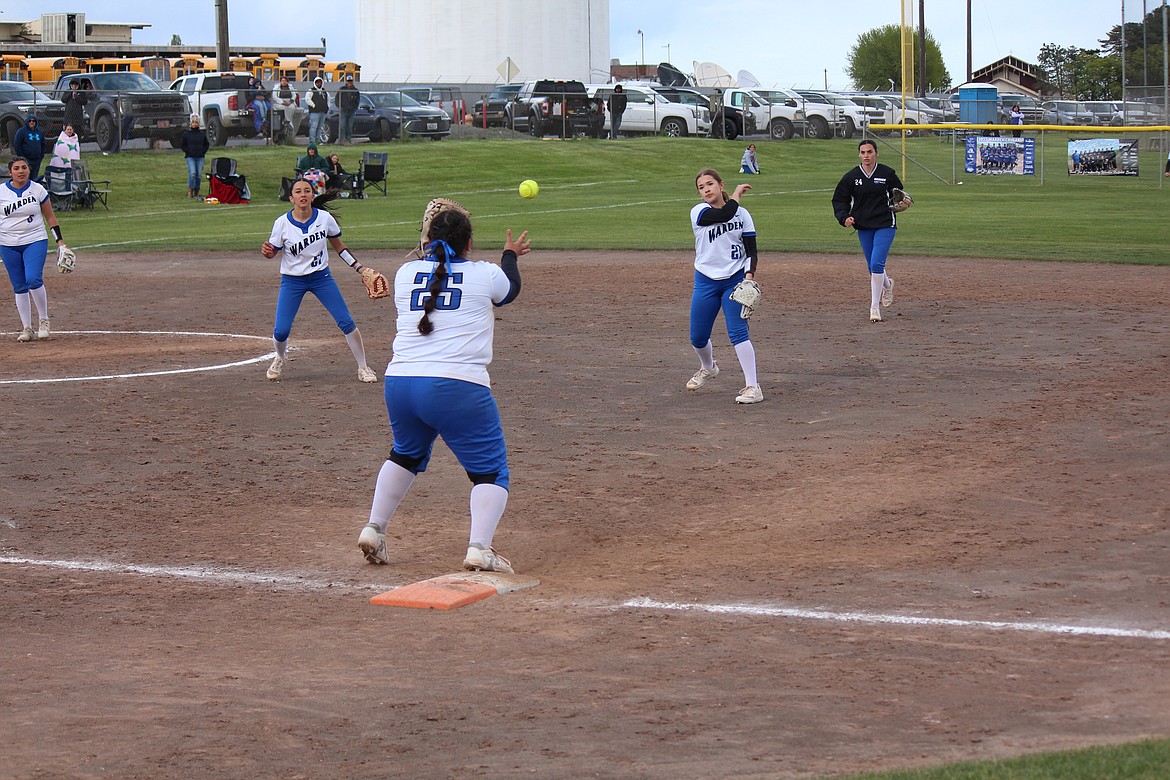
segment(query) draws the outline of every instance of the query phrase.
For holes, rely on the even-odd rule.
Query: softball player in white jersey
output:
[[[295,317],[305,293],[313,293],[327,309],[344,335],[358,365],[358,377],[361,382],[372,383],[377,381],[377,375],[367,364],[362,338],[329,268],[328,249],[330,245],[349,266],[360,272],[362,267],[341,241],[341,230],[327,204],[340,194],[332,190],[314,199],[312,185],[300,179],[292,186],[291,197],[293,208],[274,222],[270,238],[261,248],[262,254],[270,260],[280,254],[281,285],[278,297],[273,337],[276,356],[266,373],[269,380],[276,380],[281,377],[287,357],[288,340]]]
[[[10,181],[0,185],[0,257],[9,276],[22,329],[17,341],[22,343],[50,337],[49,309],[43,277],[48,251],[48,238],[45,229],[46,221],[58,246],[65,246],[47,191],[41,184],[30,180],[31,168],[26,158],[16,156],[9,163]],[[34,305],[38,316],[37,330],[33,329],[32,310]]]
[[[512,302],[521,291],[518,257],[530,251],[527,231],[514,241],[508,229],[500,266],[464,258],[471,245],[471,222],[465,213],[449,209],[432,220],[424,258],[405,263],[395,275],[394,298],[398,314],[393,358],[386,370],[385,395],[394,448],[378,474],[369,520],[359,535],[359,546],[369,563],[389,563],[385,542],[386,527],[418,474],[426,470],[436,438],[441,436],[467,473],[472,485],[470,499],[471,521],[468,547],[463,563],[464,569],[513,573],[511,563],[493,550],[492,541],[509,496],[509,473],[504,435],[487,368],[492,359],[495,308]]]
[[[698,390],[719,373],[710,336],[718,313],[722,308],[730,340],[734,347],[745,377],[745,386],[736,397],[737,404],[753,404],[763,400],[762,390],[758,382],[755,351],[749,337],[748,323],[741,315],[741,306],[730,299],[731,292],[741,280],[754,278],[758,257],[755,226],[751,216],[738,202],[751,185],[739,184],[728,199],[721,176],[714,169],[703,169],[696,178],[696,188],[703,201],[691,210],[691,220],[695,238],[695,273],[690,315],[690,340],[700,360],[700,368],[686,384],[687,390]]]

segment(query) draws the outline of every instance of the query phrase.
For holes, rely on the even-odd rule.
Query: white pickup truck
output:
[[[230,136],[251,137],[256,135],[252,112],[249,106],[248,90],[251,74],[244,72],[211,72],[190,75],[178,78],[170,84],[169,89],[180,92],[188,97],[193,114],[198,114],[212,147],[224,146]]]
[[[755,132],[765,132],[774,140],[788,140],[797,132],[802,130],[810,120],[794,98],[783,97],[772,101],[751,90],[739,88],[726,88],[722,94],[722,99],[725,104],[750,113],[754,119]]]
[[[690,135],[706,135],[710,129],[710,112],[708,108],[669,101],[648,86],[623,82],[623,91],[627,97],[627,107],[623,113],[620,128],[622,133],[661,134],[668,137],[684,137]],[[595,100],[604,101],[606,105],[614,93],[614,84],[588,85],[589,95]],[[611,130],[611,116],[606,110],[605,130]]]

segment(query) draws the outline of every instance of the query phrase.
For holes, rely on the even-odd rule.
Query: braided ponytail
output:
[[[430,227],[426,248],[427,256],[433,257],[436,261],[426,299],[423,306],[423,314],[418,323],[417,327],[420,334],[429,335],[435,328],[430,316],[435,310],[448,275],[449,261],[464,256],[470,245],[472,230],[470,221],[466,214],[455,210],[448,210],[436,215]]]

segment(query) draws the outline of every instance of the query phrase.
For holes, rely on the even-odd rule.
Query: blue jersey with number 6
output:
[[[510,292],[511,286],[502,269],[494,263],[461,259],[452,260],[430,320],[434,325],[433,333],[423,336],[417,328],[436,267],[434,258],[406,262],[397,272],[394,285],[397,314],[397,333],[393,345],[393,358],[386,371],[386,376],[439,377],[463,380],[490,387],[487,367],[492,359],[494,327],[494,307],[502,302]]]

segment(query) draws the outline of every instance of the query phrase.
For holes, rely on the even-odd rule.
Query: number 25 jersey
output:
[[[386,376],[418,376],[451,378],[491,386],[487,368],[493,356],[494,309],[510,292],[511,285],[501,268],[490,262],[453,259],[430,319],[435,329],[428,335],[419,334],[418,328],[436,264],[432,257],[408,262],[397,270],[394,285],[394,298],[398,314],[396,322],[397,332],[393,345],[393,357],[386,371]]]

